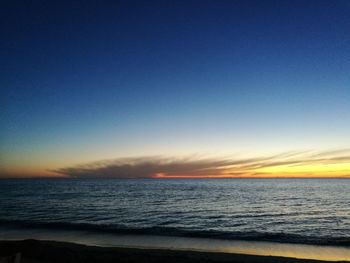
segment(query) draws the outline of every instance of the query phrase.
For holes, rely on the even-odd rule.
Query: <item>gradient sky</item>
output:
[[[103,162],[103,167],[123,174],[119,167],[139,167],[131,171],[139,172],[143,165],[151,165],[152,169],[143,175],[128,174],[132,177],[193,176],[320,176],[350,176],[350,131],[350,2],[346,0],[312,1],[169,1],[8,1],[0,3],[1,42],[0,59],[1,110],[0,115],[0,177],[57,175],[76,176],[76,166],[93,167],[92,172],[102,172],[95,167],[96,162]],[[250,167],[236,166],[249,160]],[[293,161],[287,160],[285,156],[292,153]],[[324,154],[328,158],[317,158]],[[254,166],[258,160],[260,167]]]

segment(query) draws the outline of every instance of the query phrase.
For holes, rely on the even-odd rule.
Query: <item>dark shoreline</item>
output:
[[[31,240],[13,241],[0,241],[0,257],[0,262],[12,262],[10,261],[1,261],[5,256],[13,256],[17,253],[21,253],[21,263],[53,263],[60,262],[75,263],[112,262],[129,262],[133,263],[148,262],[175,262],[230,262],[255,263],[259,262],[276,263],[306,263],[329,262],[336,262],[334,261],[326,261],[270,256],[263,256],[239,254],[212,252],[187,251],[181,250],[151,249],[127,248],[89,246],[66,242],[48,241],[41,241],[30,239]],[[350,262],[348,261],[336,261],[339,262]]]

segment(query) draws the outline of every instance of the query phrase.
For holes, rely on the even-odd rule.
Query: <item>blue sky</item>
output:
[[[1,155],[3,173],[9,173],[17,167],[41,167],[37,170],[78,162],[84,162],[124,156],[208,154],[234,154],[241,153],[255,155],[303,149],[320,150],[350,147],[350,14],[349,1],[333,1],[84,1],[71,3],[71,1],[6,1],[1,4],[1,105]]]

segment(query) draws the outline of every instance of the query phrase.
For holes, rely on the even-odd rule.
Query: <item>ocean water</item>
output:
[[[91,233],[103,234],[174,237],[207,238],[225,241],[229,240],[242,241],[257,241],[350,247],[350,180],[346,179],[144,179],[132,180],[102,179],[31,179],[15,180],[5,179],[0,181],[0,240],[6,229],[49,229],[53,231],[83,231]],[[6,238],[11,234],[7,231]]]

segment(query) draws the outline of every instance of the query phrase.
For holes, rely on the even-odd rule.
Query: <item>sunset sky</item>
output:
[[[124,178],[211,177],[350,177],[350,2],[346,0],[326,1],[193,1],[189,0],[141,1],[35,1],[2,1],[0,5],[1,44],[0,55],[0,104],[0,177],[23,177],[58,176],[79,178],[90,177]]]

